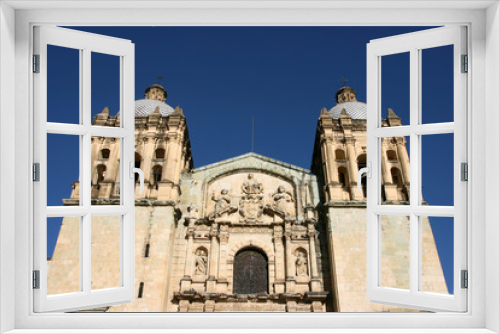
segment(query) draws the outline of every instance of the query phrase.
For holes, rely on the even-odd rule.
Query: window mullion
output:
[[[420,51],[414,48],[410,50],[410,129],[411,127],[410,141],[410,212],[410,292],[414,293],[418,292],[419,278],[420,274],[419,269],[420,260],[418,255],[420,251],[419,228],[419,217],[412,212],[420,203],[420,156],[419,152],[420,146],[420,137],[414,133],[414,129],[418,126],[420,118],[421,84],[420,75],[421,77]]]
[[[90,294],[91,290],[91,214],[90,214],[91,200],[91,135],[89,130],[91,125],[91,50],[87,48],[83,50],[82,56],[81,79],[81,87],[80,89],[82,101],[82,120],[81,124],[87,128],[87,132],[82,137],[82,147],[80,159],[81,163],[82,179],[82,195],[81,202],[86,213],[82,218],[82,224],[80,237],[81,259],[82,264],[81,268],[82,284],[82,289],[84,293]]]

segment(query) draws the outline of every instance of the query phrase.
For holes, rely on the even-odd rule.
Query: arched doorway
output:
[[[253,248],[238,251],[234,259],[233,282],[233,293],[240,294],[268,293],[268,261],[266,255],[262,252]]]

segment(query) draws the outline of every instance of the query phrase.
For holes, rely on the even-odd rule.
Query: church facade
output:
[[[194,169],[186,118],[181,108],[172,108],[166,104],[167,92],[161,85],[153,85],[145,91],[145,99],[136,101],[135,116],[135,164],[145,172],[145,191],[140,196],[136,185],[135,275],[136,297],[131,303],[107,307],[99,310],[110,312],[368,312],[415,311],[371,303],[366,296],[366,183],[362,181],[363,194],[357,192],[357,171],[366,165],[366,104],[357,101],[355,90],[343,86],[336,94],[337,104],[331,110],[323,109],[319,117],[310,170],[252,153]],[[119,256],[119,216],[92,216],[92,289],[120,286]],[[409,219],[403,216],[382,217],[382,267],[381,284],[388,287],[409,288]],[[63,221],[48,273],[48,294],[77,291],[78,255],[78,220],[67,216]],[[111,138],[92,137],[92,205],[108,205],[120,200],[120,184],[118,169],[119,143]],[[405,138],[384,138],[382,145],[382,201],[386,204],[408,204],[409,182],[409,162]],[[422,287],[427,291],[448,293],[429,219],[422,221],[423,266]],[[119,126],[119,114],[112,117],[106,107],[94,120],[95,125]],[[79,184],[76,180],[69,199],[64,200],[65,205],[78,205]],[[383,126],[400,126],[402,120],[390,109]]]

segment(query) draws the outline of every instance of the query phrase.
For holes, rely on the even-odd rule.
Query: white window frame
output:
[[[34,93],[34,162],[39,164],[39,181],[33,184],[34,218],[33,228],[34,234],[34,269],[39,272],[39,288],[34,290],[34,312],[67,311],[87,309],[110,305],[127,303],[134,299],[135,289],[135,260],[134,249],[135,239],[134,176],[133,172],[134,162],[135,123],[134,118],[134,44],[127,40],[109,37],[57,27],[34,26],[34,53],[39,56],[39,71],[33,75]],[[47,295],[47,217],[69,217],[79,217],[79,290],[70,293]],[[68,124],[47,122],[47,77],[48,45],[69,48],[79,52],[79,71],[80,75],[79,86],[79,124]],[[80,202],[78,206],[47,206],[47,134],[61,134],[79,136],[79,160]],[[91,239],[92,219],[93,215],[106,216],[120,216],[120,286],[105,289],[91,290]],[[120,128],[92,125],[91,108],[91,65],[92,52],[96,52],[119,57],[120,65],[119,82]],[[91,140],[92,136],[116,138],[120,141],[120,156],[119,169],[121,184],[120,205],[91,206]]]
[[[461,287],[461,270],[467,270],[467,182],[461,180],[461,163],[467,163],[467,144],[466,127],[467,105],[467,77],[469,73],[462,73],[462,55],[467,55],[466,27],[457,25],[437,28],[369,41],[367,49],[367,93],[368,115],[367,125],[368,161],[371,170],[368,177],[367,222],[367,295],[372,302],[427,310],[464,312],[467,308],[467,290]],[[453,294],[440,294],[421,291],[422,264],[421,259],[421,218],[430,216],[453,217],[454,262],[453,279],[455,289]],[[450,122],[422,124],[422,55],[424,50],[452,44],[454,56],[447,60],[453,62],[454,120]],[[445,172],[451,173],[454,185],[454,206],[422,205],[422,135],[453,134],[453,169]],[[382,267],[381,250],[381,219],[382,215],[399,215],[408,216],[410,224],[409,253],[409,289],[397,289],[393,287],[383,287],[381,280]],[[382,85],[382,57],[399,53],[409,52],[410,92],[409,124],[396,127],[383,127],[381,99]],[[410,205],[382,205],[381,187],[382,181],[381,163],[382,137],[410,137],[410,185]]]
[[[266,328],[268,332],[343,332],[348,328],[350,333],[494,333],[500,331],[500,279],[500,265],[499,258],[500,230],[497,223],[500,219],[500,178],[498,167],[500,163],[499,99],[500,83],[500,13],[497,1],[469,1],[395,2],[373,1],[368,2],[268,1],[227,2],[207,1],[202,3],[168,1],[136,3],[132,1],[110,2],[103,1],[59,2],[27,2],[11,0],[0,3],[0,108],[0,213],[1,217],[0,234],[0,328],[2,332],[16,329],[12,333],[58,332],[73,333],[78,328],[85,328],[88,333],[122,332],[126,328],[128,333],[146,333],[148,329],[164,329],[160,332],[178,332],[180,328],[189,329],[193,332],[238,332],[232,329]],[[298,25],[402,25],[406,26],[464,24],[469,27],[469,50],[471,74],[469,78],[469,125],[470,179],[468,195],[471,199],[468,212],[470,224],[469,258],[470,284],[468,291],[469,308],[467,313],[397,314],[232,314],[33,314],[31,279],[32,262],[25,260],[30,257],[32,208],[31,156],[32,110],[30,68],[33,24],[56,24],[61,25]],[[132,330],[142,323],[145,329]],[[15,161],[14,167],[5,161]],[[16,196],[11,199],[13,188]]]

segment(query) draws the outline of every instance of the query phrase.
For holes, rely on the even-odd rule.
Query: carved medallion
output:
[[[239,205],[239,212],[243,222],[248,223],[256,223],[261,222],[260,219],[263,213],[263,188],[262,184],[255,180],[253,174],[249,174],[247,177],[247,181],[243,182],[242,189],[243,194],[240,200]]]

